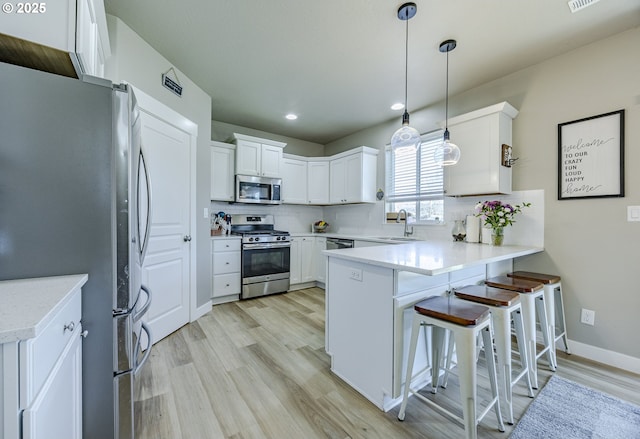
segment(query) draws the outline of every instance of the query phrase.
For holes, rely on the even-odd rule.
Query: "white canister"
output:
[[[473,215],[467,215],[466,218],[466,241],[470,243],[476,243],[480,242],[480,218]]]

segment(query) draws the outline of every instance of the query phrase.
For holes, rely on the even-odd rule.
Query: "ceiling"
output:
[[[401,111],[390,110],[390,104],[404,101],[405,51],[405,22],[397,19],[397,10],[403,1],[361,0],[104,0],[107,13],[117,16],[208,94],[212,100],[212,119],[268,132],[324,144],[366,128],[396,118],[401,124]],[[458,40],[458,47],[449,54],[451,96],[592,42],[640,25],[640,0],[602,0],[572,14],[565,0],[417,0],[417,14],[409,23],[408,112],[440,102],[445,97],[446,56],[437,49],[443,40],[451,38]],[[283,117],[290,112],[299,114],[297,121],[288,121]]]

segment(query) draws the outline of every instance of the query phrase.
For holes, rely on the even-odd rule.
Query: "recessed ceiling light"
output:
[[[290,113],[286,115],[285,118],[289,120],[295,120],[299,117],[295,114]]]
[[[402,110],[404,108],[404,104],[402,103],[396,103],[389,107],[393,110]]]

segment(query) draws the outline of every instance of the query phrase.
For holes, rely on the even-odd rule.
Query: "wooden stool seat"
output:
[[[475,305],[451,298],[435,296],[424,300],[414,305],[415,311],[423,315],[450,322],[456,324],[466,326],[476,325],[489,315],[489,309],[484,306]]]
[[[454,294],[462,299],[491,306],[500,307],[507,307],[512,305],[515,301],[519,301],[519,293],[508,290],[488,286],[474,285],[469,285],[461,288],[454,288]]]
[[[506,276],[497,276],[486,280],[485,284],[489,286],[515,291],[522,293],[530,293],[542,290],[544,288],[544,284],[538,281],[522,279]]]
[[[539,282],[545,284],[552,284],[561,282],[561,277],[556,275],[545,274],[526,271],[515,271],[506,275],[509,277]]]

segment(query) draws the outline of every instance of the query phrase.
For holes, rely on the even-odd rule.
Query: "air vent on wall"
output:
[[[570,0],[569,2],[568,0],[568,5],[572,13],[574,13],[578,11],[594,4],[598,2],[600,0]]]

